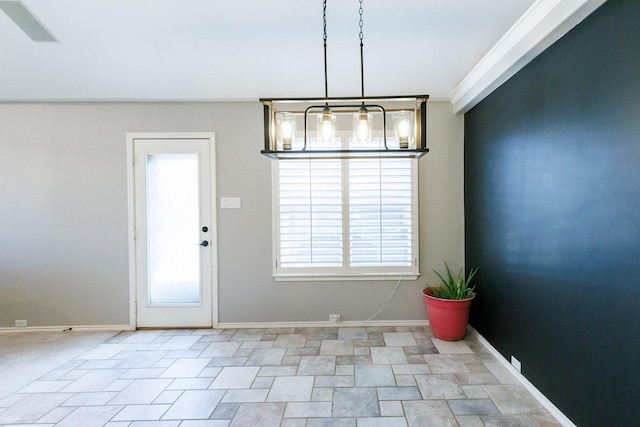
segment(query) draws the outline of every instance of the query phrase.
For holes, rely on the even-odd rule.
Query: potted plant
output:
[[[455,341],[460,340],[465,336],[471,301],[475,297],[474,288],[471,283],[479,268],[472,269],[466,278],[462,266],[459,271],[457,277],[453,277],[448,266],[445,261],[446,275],[442,275],[438,271],[434,270],[442,282],[434,286],[424,287],[423,294],[425,299],[430,326],[433,333],[436,338],[448,341]]]

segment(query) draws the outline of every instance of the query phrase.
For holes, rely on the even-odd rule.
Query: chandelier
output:
[[[429,95],[391,96],[364,96],[363,16],[363,0],[359,0],[359,21],[361,97],[328,97],[327,59],[326,0],[323,0],[323,29],[325,98],[260,98],[264,112],[264,148],[261,153],[275,160],[296,159],[342,158],[420,158],[429,151],[426,145],[426,104]]]

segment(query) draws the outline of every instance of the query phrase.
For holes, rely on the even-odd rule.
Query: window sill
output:
[[[417,280],[420,275],[421,274],[413,272],[403,274],[399,273],[361,274],[345,274],[341,275],[333,274],[317,274],[313,273],[307,274],[279,274],[273,276],[276,281],[280,282],[322,282],[345,281],[380,281],[385,280],[389,281],[394,280]]]

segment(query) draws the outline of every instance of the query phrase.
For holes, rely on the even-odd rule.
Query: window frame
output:
[[[342,267],[284,267],[279,266],[280,254],[280,182],[279,167],[280,161],[272,162],[272,256],[273,276],[276,281],[339,281],[362,280],[396,280],[400,278],[404,280],[415,280],[420,276],[419,263],[419,170],[418,159],[407,159],[411,164],[411,216],[412,220],[411,241],[411,252],[413,259],[412,265],[404,266],[350,267],[350,252],[348,191],[349,187],[349,172],[348,159],[342,159],[342,169],[341,190],[343,194],[343,209],[342,216],[343,238]],[[286,162],[291,162],[296,160],[282,160]]]

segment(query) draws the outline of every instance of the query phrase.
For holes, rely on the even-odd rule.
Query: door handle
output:
[[[204,240],[198,245],[205,247],[207,247],[209,244],[209,242],[205,240]]]

